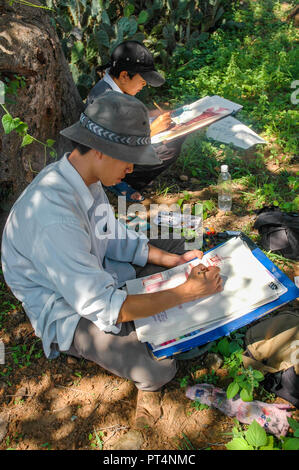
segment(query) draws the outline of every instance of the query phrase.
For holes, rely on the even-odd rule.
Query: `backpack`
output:
[[[278,253],[287,258],[298,260],[299,258],[299,213],[290,213],[282,212],[278,207],[270,206],[257,211],[258,216],[253,227],[258,230],[261,237],[261,244],[264,249],[268,251],[270,250]]]
[[[265,375],[265,380],[261,383],[265,389],[279,397],[283,398],[291,403],[297,408],[299,408],[299,311],[285,311],[259,322],[247,330],[245,337],[246,350],[243,355],[243,363],[245,368],[251,366],[255,369],[261,370]]]

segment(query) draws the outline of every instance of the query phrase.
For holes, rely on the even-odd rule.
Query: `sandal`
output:
[[[110,191],[117,196],[125,196],[127,200],[134,203],[143,201],[146,198],[140,194],[141,198],[139,199],[135,199],[131,198],[132,194],[136,193],[140,193],[138,191],[133,188],[124,181],[120,183],[113,186],[107,186],[106,188]]]

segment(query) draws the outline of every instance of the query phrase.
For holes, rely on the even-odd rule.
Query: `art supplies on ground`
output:
[[[172,212],[160,211],[153,219],[153,223],[160,226],[164,227],[168,227],[184,229],[185,228],[194,230],[199,229],[202,223],[202,218],[199,216],[195,216],[188,214],[183,214],[179,212]]]

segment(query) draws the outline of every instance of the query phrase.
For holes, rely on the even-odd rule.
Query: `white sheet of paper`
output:
[[[207,130],[206,136],[215,140],[226,143],[231,143],[238,147],[245,149],[249,148],[256,144],[263,144],[267,143],[266,141],[248,127],[236,119],[230,116],[228,116],[210,125]]]
[[[277,298],[286,290],[252,254],[246,243],[238,238],[234,238],[206,254],[201,261],[207,266],[212,265],[218,265],[221,270],[221,275],[226,279],[223,291],[208,297],[171,308],[156,315],[135,321],[136,332],[139,340],[159,344],[200,328],[210,326],[215,322],[243,315],[256,308]],[[153,292],[170,288],[185,282],[191,267],[187,264],[154,275],[143,278],[127,281],[127,289],[129,294]]]

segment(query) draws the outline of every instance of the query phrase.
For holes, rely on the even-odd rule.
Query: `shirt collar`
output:
[[[94,198],[91,192],[88,187],[85,183],[80,175],[77,171],[68,160],[70,153],[65,153],[58,163],[59,169],[63,176],[67,181],[80,195],[82,199],[87,210],[91,208],[94,202]]]
[[[118,92],[123,93],[123,92],[114,81],[110,75],[109,74],[109,70],[111,69],[107,69],[105,74],[103,78],[103,80],[111,86],[113,90]]]

